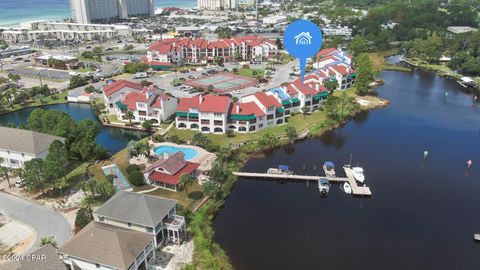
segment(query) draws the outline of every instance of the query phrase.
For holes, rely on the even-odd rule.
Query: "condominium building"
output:
[[[185,63],[205,63],[214,61],[216,57],[222,57],[224,61],[237,61],[254,59],[258,61],[275,57],[278,53],[278,47],[274,40],[264,38],[255,36],[244,36],[242,37],[233,37],[229,39],[225,38],[217,41],[208,41],[202,38],[192,39],[185,38],[181,39],[176,38],[159,41],[151,45],[147,50],[145,61],[149,63],[151,67],[166,65],[170,65],[181,61]]]
[[[337,89],[342,90],[348,89],[353,86],[356,78],[356,73],[352,66],[352,57],[347,52],[343,51],[333,48],[326,48],[317,53],[316,58],[312,65],[316,72],[312,73],[317,75],[319,79],[327,79],[335,81],[339,84]]]
[[[155,124],[160,124],[176,112],[177,106],[177,100],[164,94],[163,91],[152,86],[148,87],[144,87],[138,83],[125,80],[118,80],[102,88],[104,101],[111,113],[116,113],[118,120],[129,121],[126,116],[126,112],[129,111],[133,112],[134,117],[132,121],[144,122],[145,121],[150,120]]]
[[[53,22],[45,20],[41,21],[26,22],[20,23],[20,27],[6,29],[0,32],[0,38],[11,44],[34,42],[44,40],[82,41],[109,41],[113,39],[124,39],[132,35],[132,30],[129,26],[123,25],[93,24],[70,23],[62,22]]]
[[[134,16],[154,16],[154,0],[70,0],[72,14],[76,22],[85,24],[94,23],[104,23],[116,21]]]
[[[197,6],[199,9],[210,10],[220,10],[231,9],[235,9],[237,4],[236,1],[238,0],[197,0]]]

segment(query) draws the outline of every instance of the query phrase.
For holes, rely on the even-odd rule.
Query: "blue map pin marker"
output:
[[[288,53],[295,57],[299,59],[302,78],[302,82],[303,84],[305,73],[306,63],[307,59],[315,55],[320,49],[322,45],[323,40],[322,33],[316,24],[308,20],[303,19],[297,20],[290,24],[289,24],[284,33],[284,46]]]

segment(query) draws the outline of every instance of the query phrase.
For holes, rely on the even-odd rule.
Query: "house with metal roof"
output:
[[[0,166],[12,168],[19,168],[23,167],[24,163],[35,158],[46,159],[50,145],[57,140],[63,142],[66,140],[61,137],[55,136],[23,129],[4,127],[0,127]]]
[[[117,193],[94,212],[93,216],[95,221],[134,231],[145,233],[149,235],[156,247],[169,242],[179,243],[186,233],[186,227],[185,218],[176,214],[176,201],[155,196],[125,191],[121,191]]]

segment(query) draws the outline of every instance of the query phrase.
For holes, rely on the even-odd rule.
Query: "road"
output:
[[[72,228],[65,218],[60,214],[48,208],[10,194],[4,192],[0,192],[0,213],[6,216],[29,225],[35,229],[37,238],[35,244],[29,249],[28,253],[32,252],[39,248],[40,239],[42,238],[54,236],[58,246],[62,246],[70,237],[72,232]]]

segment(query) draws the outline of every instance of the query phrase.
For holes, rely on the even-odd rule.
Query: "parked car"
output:
[[[139,79],[148,78],[148,74],[145,72],[140,72],[133,74],[132,78],[135,79]]]
[[[188,78],[191,79],[195,79],[195,76],[193,75],[189,75]]]
[[[22,180],[17,180],[15,183],[15,187],[20,188],[24,187],[25,186],[25,182]]]
[[[179,80],[181,81],[185,81],[186,79],[182,77],[180,77]]]
[[[194,68],[189,69],[192,71],[196,71],[197,69],[193,67]]]
[[[204,73],[201,73],[201,75],[206,76],[210,75],[206,72],[202,72]]]
[[[181,83],[177,82],[173,84],[174,87],[178,87],[182,85]]]

